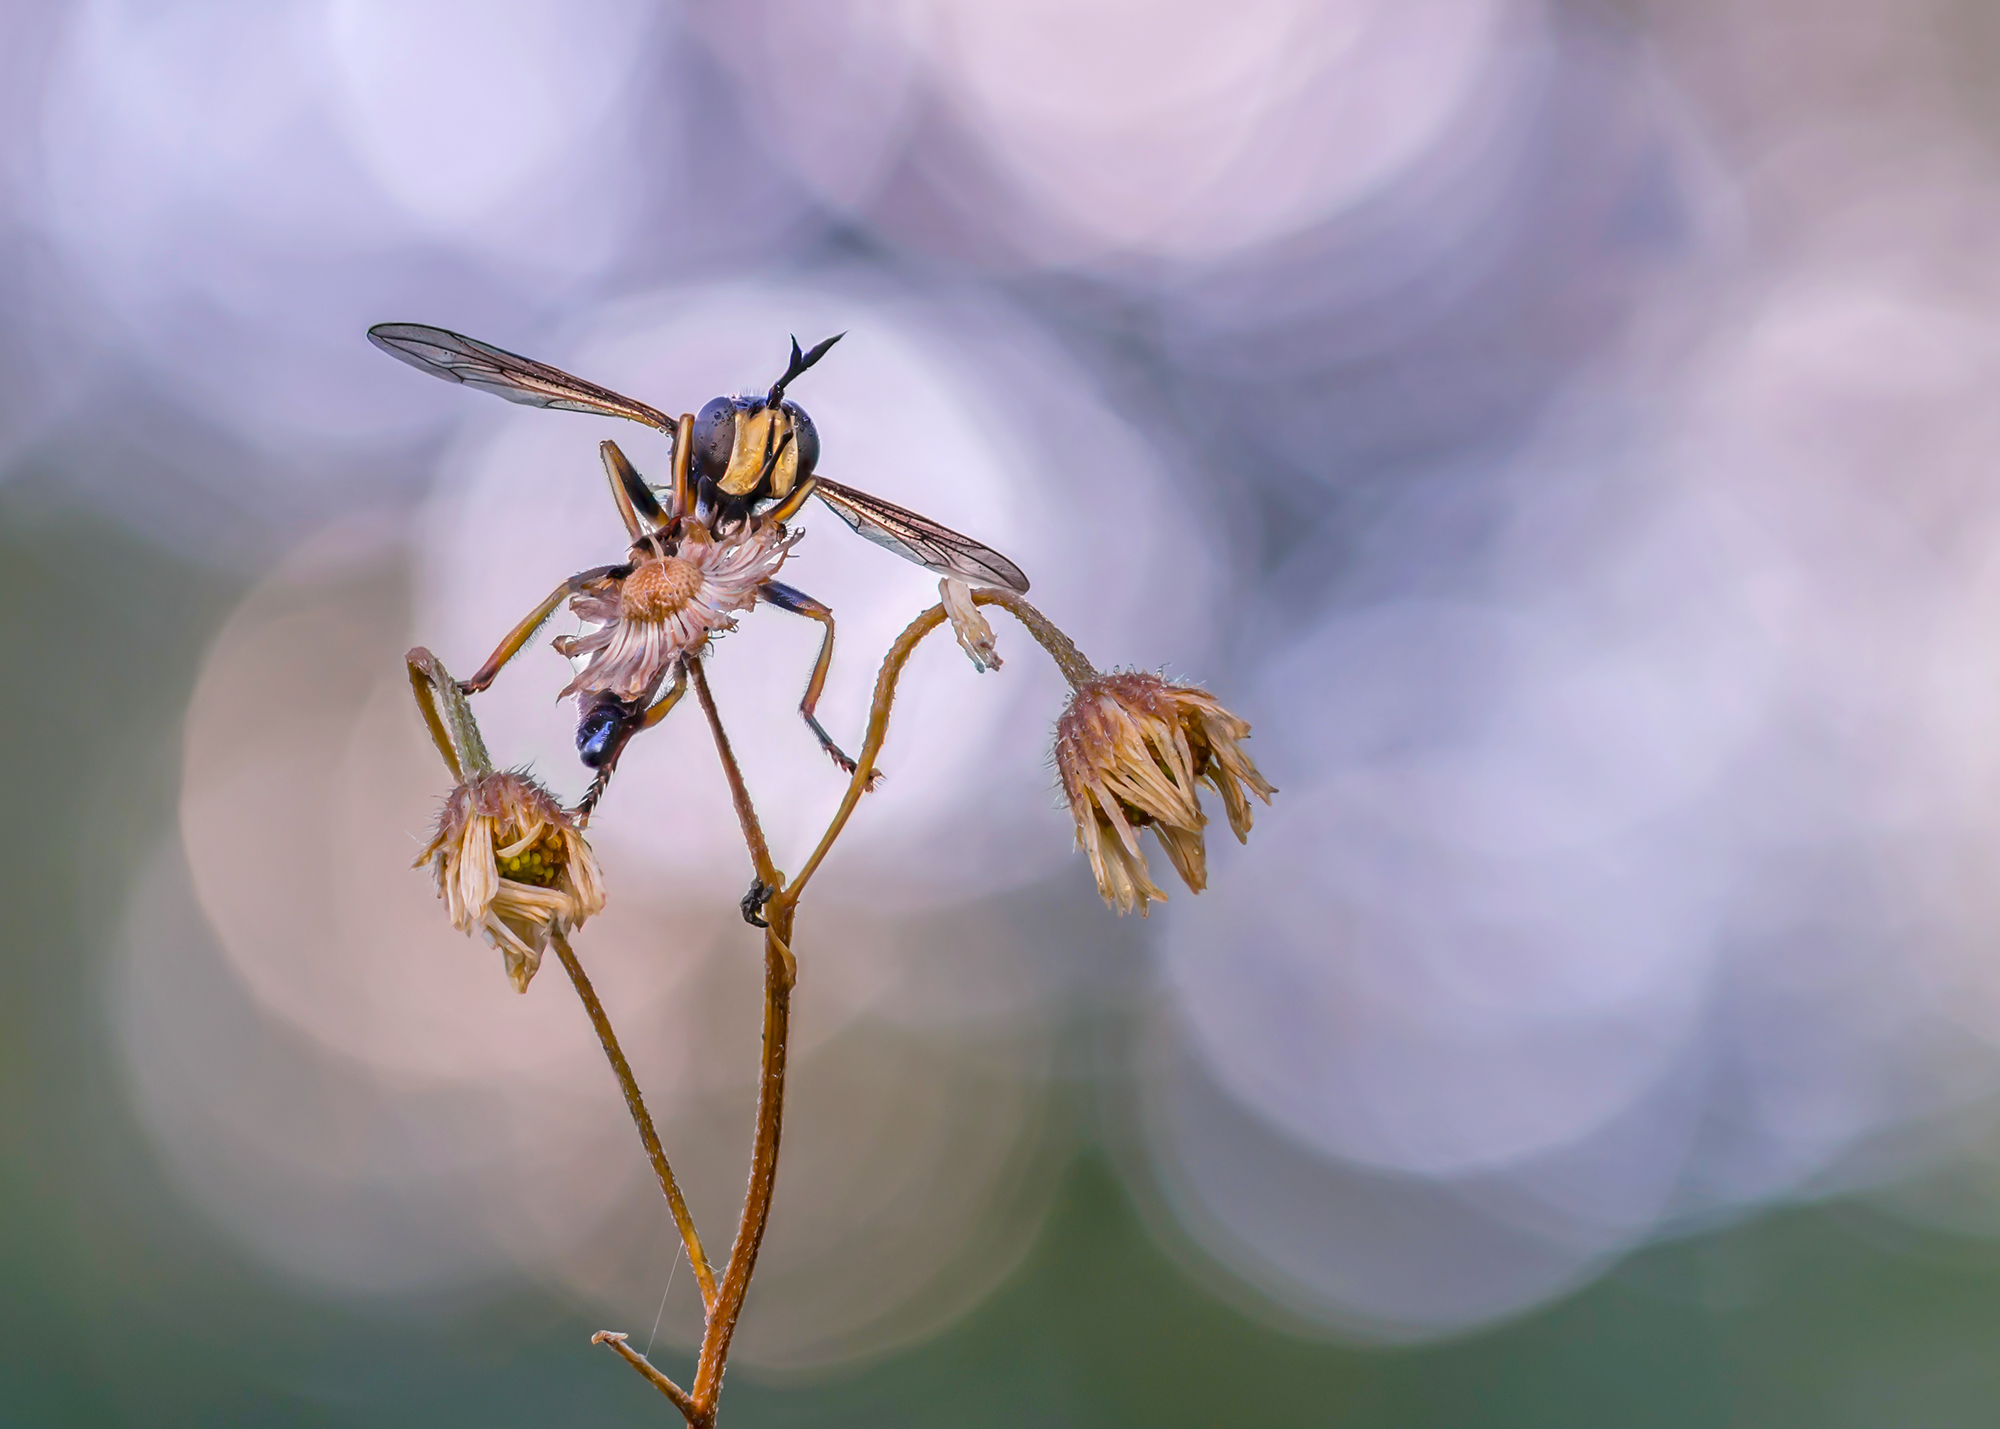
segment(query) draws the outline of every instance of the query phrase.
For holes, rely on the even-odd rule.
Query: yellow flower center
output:
[[[687,606],[694,598],[701,586],[701,569],[696,563],[676,557],[666,557],[642,563],[622,584],[621,613],[626,618],[649,623],[661,622]]]
[[[496,867],[502,878],[539,887],[551,887],[558,881],[563,867],[561,836],[553,830],[546,830],[532,845],[506,856],[501,856],[501,850],[496,848]]]

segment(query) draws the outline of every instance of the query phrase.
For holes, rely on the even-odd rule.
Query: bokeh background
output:
[[[444,782],[409,707],[400,654],[421,641],[463,672],[554,582],[621,549],[593,446],[607,434],[658,475],[661,438],[427,382],[362,341],[373,321],[429,321],[528,353],[676,412],[772,380],[789,336],[850,335],[794,392],[818,421],[828,474],[918,508],[1008,551],[1094,660],[1199,679],[1255,724],[1254,755],[1282,792],[1244,849],[1215,847],[1211,891],[1123,921],[1097,903],[1045,763],[1061,682],[1003,619],[1004,670],[979,676],[941,639],[914,662],[875,794],[806,903],[784,1174],[724,1405],[733,1424],[1991,1425],[2000,1396],[2000,15],[1984,0],[1072,0],[0,1],[0,751],[9,813],[0,836],[0,1425],[409,1425],[669,1422],[670,1409],[586,1336],[617,1327],[684,1371],[698,1302],[607,1071],[559,973],[514,996],[492,951],[453,935],[412,860]],[[748,873],[693,709],[634,746],[596,827],[613,901],[582,941],[714,1245],[741,1195],[756,1052],[758,947],[734,912]],[[712,674],[785,866],[796,864],[841,787],[792,711],[818,628],[763,610],[718,647]],[[935,586],[816,511],[786,576],[836,609],[842,638],[822,716],[852,745],[881,648]],[[538,645],[478,705],[496,752],[580,793],[560,659]]]

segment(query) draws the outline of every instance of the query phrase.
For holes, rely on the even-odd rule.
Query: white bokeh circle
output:
[[[389,302],[445,285],[462,311],[538,309],[552,296],[587,281],[625,253],[633,219],[649,192],[620,111],[647,101],[634,82],[662,20],[636,0],[592,0],[558,13],[532,4],[397,7],[370,0],[289,0],[266,6],[147,5],[123,0],[90,0],[75,7],[51,66],[41,127],[35,219],[55,250],[118,327],[119,347],[147,361],[162,384],[219,424],[269,446],[309,453],[312,443],[366,444],[409,435],[416,409],[367,379],[375,361],[360,335]],[[517,284],[539,295],[531,304],[495,301]]]
[[[654,1316],[671,1269],[664,1207],[588,1020],[552,957],[525,996],[514,993],[490,947],[452,931],[415,854],[449,779],[411,703],[405,671],[409,547],[395,522],[362,517],[322,534],[259,584],[216,635],[187,710],[178,837],[164,842],[134,893],[113,1004],[136,1103],[176,1182],[232,1236],[278,1268],[344,1293],[411,1296],[522,1275],[556,1284],[627,1322]],[[1017,954],[1018,935],[984,907],[938,907],[911,921],[866,906],[813,904],[800,917],[784,1180],[759,1270],[782,1294],[742,1327],[744,1362],[796,1367],[842,1362],[929,1334],[988,1294],[1030,1242],[1046,1208],[1061,1139],[1048,1136],[1049,978]],[[737,894],[604,847],[609,906],[576,935],[701,1224],[719,1238],[738,1213],[759,1062],[760,944],[735,907]],[[700,1326],[677,1302],[663,1333],[690,1343]]]
[[[1002,243],[1030,261],[1070,264],[1133,256],[1197,263],[1284,239],[1363,202],[1445,142],[1481,143],[1478,99],[1540,24],[1536,6],[1499,0],[1260,0],[1226,9],[1178,0],[1123,0],[995,5],[969,0],[827,6],[768,0],[754,6],[696,7],[697,27],[758,98],[751,111],[767,142],[831,203],[870,212],[893,232],[907,227],[881,198],[899,162],[912,165],[942,195],[976,212],[981,244]],[[939,116],[948,116],[971,150],[936,141]]]

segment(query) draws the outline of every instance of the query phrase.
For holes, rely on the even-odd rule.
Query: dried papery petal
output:
[[[949,576],[940,581],[940,597],[951,621],[955,637],[977,671],[998,670],[1003,663],[996,651],[994,630],[973,602],[971,587],[961,580]]]
[[[415,863],[429,863],[452,924],[469,935],[477,930],[502,954],[509,978],[523,993],[537,970],[552,932],[568,932],[602,910],[605,900],[602,877],[589,846],[553,796],[525,774],[510,771],[485,773],[455,787],[447,798],[431,840]]]
[[[735,628],[737,614],[755,604],[760,587],[775,575],[800,534],[767,524],[723,545],[709,540],[694,526],[672,554],[642,560],[625,578],[608,589],[588,589],[571,600],[572,613],[600,627],[585,634],[560,638],[551,643],[565,657],[588,657],[588,663],[560,694],[588,698],[601,692],[629,702],[646,696],[678,658],[699,652],[713,636]]]
[[[1203,832],[1159,823],[1154,823],[1153,831],[1184,884],[1194,893],[1204,891],[1206,884],[1205,844]]]
[[[1205,704],[1197,706],[1199,717],[1190,724],[1194,734],[1200,774],[1224,799],[1228,821],[1239,842],[1245,842],[1253,820],[1246,788],[1267,805],[1276,790],[1261,774],[1239,744],[1251,732],[1249,723],[1231,714],[1211,698],[1204,696]]]
[[[1152,882],[1144,859],[1138,850],[1135,832],[1117,814],[1114,805],[1106,818],[1102,804],[1078,816],[1078,846],[1085,852],[1103,897],[1121,914],[1137,909],[1145,917],[1149,900],[1164,901],[1167,895]]]
[[[1121,913],[1137,908],[1144,916],[1149,899],[1166,897],[1151,882],[1135,836],[1138,828],[1151,827],[1184,883],[1195,893],[1206,887],[1205,814],[1199,800],[1199,784],[1206,783],[1222,797],[1231,828],[1242,841],[1252,820],[1246,789],[1267,803],[1274,791],[1239,745],[1251,728],[1204,691],[1144,673],[1124,672],[1098,676],[1079,685],[1057,726],[1055,758],[1078,831],[1078,844],[1088,855],[1102,895]]]

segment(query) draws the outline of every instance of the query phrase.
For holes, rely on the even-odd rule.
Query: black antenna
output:
[[[765,407],[774,407],[779,404],[788,385],[816,363],[836,343],[844,336],[844,331],[817,344],[808,352],[802,353],[795,336],[791,339],[791,353],[787,371],[771,388],[764,402]]]

